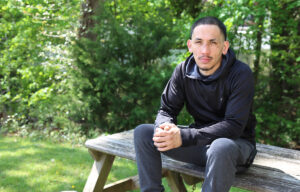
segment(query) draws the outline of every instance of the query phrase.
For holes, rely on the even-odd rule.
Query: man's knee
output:
[[[150,124],[142,124],[138,126],[134,129],[134,142],[137,143],[143,142],[151,140],[152,142],[152,139],[154,131],[154,125]]]
[[[227,160],[230,159],[235,160],[238,156],[239,151],[238,146],[234,141],[234,140],[226,138],[221,138],[214,140],[211,144],[207,152],[207,156],[208,158],[227,159]]]

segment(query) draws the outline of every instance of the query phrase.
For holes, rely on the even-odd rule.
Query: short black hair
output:
[[[227,38],[226,27],[223,22],[219,20],[219,19],[215,17],[207,16],[208,17],[204,17],[199,19],[195,21],[191,28],[190,39],[192,38],[192,35],[195,28],[200,25],[206,25],[204,24],[211,25],[217,25],[219,28],[221,32],[224,36],[224,40],[228,39]]]

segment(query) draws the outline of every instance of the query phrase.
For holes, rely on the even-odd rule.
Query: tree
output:
[[[77,67],[74,73],[79,80],[76,85],[79,89],[83,102],[89,103],[90,116],[85,117],[86,129],[90,129],[92,125],[99,127],[101,130],[111,132],[131,129],[139,123],[154,122],[154,118],[159,105],[159,96],[171,72],[170,65],[166,65],[160,58],[168,54],[173,45],[172,40],[175,34],[172,28],[172,19],[170,11],[166,7],[163,1],[134,1],[129,4],[124,0],[107,1],[98,5],[98,9],[95,10],[93,16],[95,23],[94,27],[87,30],[98,35],[94,38],[81,38],[77,41],[74,51],[75,62]]]
[[[299,98],[300,84],[299,56],[300,50],[300,14],[299,10],[300,6],[300,2],[295,0],[281,0],[279,1],[274,1],[272,5],[270,5],[271,17],[271,39],[270,43],[272,52],[270,56],[271,69],[270,76],[270,90],[268,99],[269,101],[269,109],[271,114],[276,114],[277,118],[275,118],[271,121],[269,123],[274,126],[274,131],[279,136],[271,138],[279,143],[284,143],[293,141],[294,145],[300,142],[299,106],[300,106]]]
[[[67,102],[73,99],[68,92],[68,83],[69,77],[67,73],[70,59],[67,56],[67,47],[70,43],[69,39],[73,35],[72,28],[76,23],[77,18],[79,11],[76,12],[79,0],[71,1],[66,0],[57,2],[47,0],[25,1],[4,0],[0,2],[0,109],[3,117],[0,119],[1,127],[6,127],[13,130],[11,121],[17,126],[13,127],[18,130],[22,130],[22,133],[28,133],[30,129],[36,130],[47,129],[62,129],[62,121],[70,123],[67,112],[71,111]]]

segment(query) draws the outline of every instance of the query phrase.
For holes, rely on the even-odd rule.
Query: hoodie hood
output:
[[[221,65],[212,75],[208,76],[203,76],[199,71],[199,69],[195,61],[193,53],[187,58],[185,66],[186,76],[189,78],[194,79],[198,79],[207,82],[213,81],[219,78],[225,74],[227,74],[227,73],[235,61],[236,60],[234,52],[232,49],[228,49],[228,51],[226,55],[222,55],[222,58]]]

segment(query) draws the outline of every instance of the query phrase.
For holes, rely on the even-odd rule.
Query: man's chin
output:
[[[214,67],[215,66],[209,67],[200,67],[198,66],[201,71],[209,71],[213,69]]]
[[[212,70],[212,68],[198,68],[202,71],[208,71]]]

